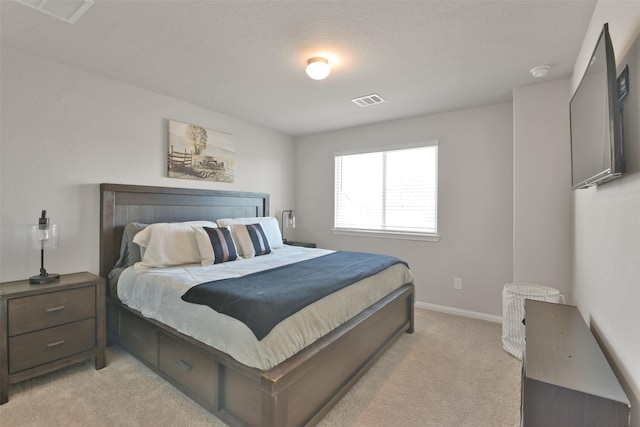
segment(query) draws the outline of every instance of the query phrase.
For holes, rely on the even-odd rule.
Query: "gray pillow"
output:
[[[132,241],[135,234],[144,229],[148,224],[134,223],[128,223],[124,229],[121,244],[120,255],[113,268],[108,275],[109,291],[111,296],[117,298],[117,284],[121,273],[128,267],[140,261],[141,261],[141,247]]]
[[[133,242],[133,237],[140,231],[147,227],[148,224],[134,223],[130,223],[125,226],[123,233],[120,252],[120,256],[114,267],[127,267],[133,265],[142,259],[140,246]]]

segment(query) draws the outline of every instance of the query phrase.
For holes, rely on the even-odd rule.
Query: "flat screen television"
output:
[[[618,98],[618,90],[615,57],[607,25],[605,23],[584,75],[570,102],[571,150],[572,182],[573,189],[584,188],[603,183],[619,177],[624,173],[624,159],[621,114]]]

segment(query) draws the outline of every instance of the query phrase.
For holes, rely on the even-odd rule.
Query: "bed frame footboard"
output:
[[[395,341],[404,333],[412,333],[414,284],[406,284],[318,341],[269,371],[263,371],[245,366],[221,352],[150,319],[145,318],[114,300],[110,300],[111,310],[119,313],[118,331],[110,331],[127,350],[168,381],[229,425],[236,426],[276,427],[309,426],[317,424]]]

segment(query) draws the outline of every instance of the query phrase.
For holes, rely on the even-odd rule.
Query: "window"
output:
[[[437,141],[409,148],[388,149],[384,151],[349,153],[339,153],[335,155],[335,233],[378,233],[384,236],[399,236],[411,238],[437,239],[437,159],[438,147]]]

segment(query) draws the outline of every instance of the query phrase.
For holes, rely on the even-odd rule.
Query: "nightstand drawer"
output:
[[[131,352],[139,356],[157,369],[158,361],[157,350],[158,352],[157,333],[156,328],[131,314],[123,310],[120,315],[120,338],[123,345]]]
[[[95,320],[92,318],[73,323],[9,338],[9,372],[14,373],[85,351],[94,349],[96,345]]]
[[[85,319],[95,317],[95,285],[72,290],[55,292],[39,295],[13,299],[8,302],[9,336],[13,336],[41,329]]]
[[[183,341],[178,341],[160,333],[159,342],[159,370],[168,376],[198,395],[211,405],[216,405],[217,399],[217,371],[216,362],[203,350]]]

